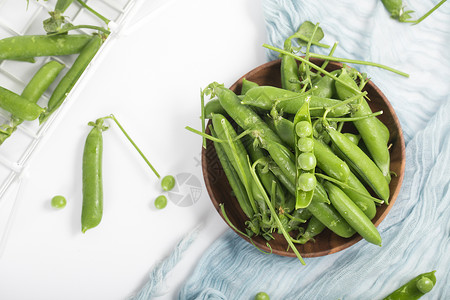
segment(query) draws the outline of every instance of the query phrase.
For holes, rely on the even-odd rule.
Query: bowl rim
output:
[[[389,200],[389,204],[385,206],[385,210],[374,223],[376,227],[383,221],[391,209],[395,202],[401,189],[403,181],[405,169],[405,143],[402,129],[398,118],[390,102],[378,87],[370,79],[365,86],[370,85],[380,97],[388,108],[392,116],[394,125],[397,129],[397,143],[399,144],[401,156],[400,165],[400,172],[397,176],[398,183],[395,188],[391,193]],[[206,188],[211,201],[216,210],[227,225],[242,238],[251,244],[256,245],[251,240],[230,226],[223,215],[218,201],[214,198],[213,188],[208,175],[207,168],[208,163],[206,157],[206,149],[202,147],[202,170]],[[323,256],[341,251],[353,245],[362,240],[362,237],[357,233],[350,238],[344,239],[348,241],[326,250],[311,252],[305,252],[299,251],[303,258],[307,258]],[[259,65],[243,75],[231,85],[229,89],[235,93],[244,78],[252,77],[252,75],[266,68],[271,68],[281,63],[281,59],[277,59]],[[293,251],[283,251],[276,249],[272,249],[261,243],[255,243],[261,249],[281,256],[292,257],[296,256]],[[328,65],[333,65],[338,67],[342,67],[343,63],[330,61]],[[317,64],[324,61],[322,59],[310,58],[311,61]],[[208,127],[211,123],[210,119],[205,132],[209,133]],[[282,237],[282,235],[274,234],[277,237]]]

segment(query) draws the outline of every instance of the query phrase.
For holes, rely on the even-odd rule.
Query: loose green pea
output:
[[[270,298],[268,294],[264,292],[260,292],[256,294],[255,299],[256,300],[270,300]]]
[[[421,279],[417,281],[416,286],[419,291],[425,294],[426,293],[430,292],[433,289],[434,285],[433,281],[426,277],[422,277]]]
[[[297,123],[295,128],[296,132],[299,137],[307,137],[312,135],[312,128],[311,124],[307,121],[301,121]]]
[[[314,174],[310,173],[302,173],[299,177],[298,182],[298,186],[300,189],[301,190],[306,192],[311,191],[315,188],[316,184],[316,178]]]
[[[166,207],[167,203],[167,199],[166,196],[162,195],[161,195],[157,197],[154,202],[154,206],[158,209],[162,209]]]
[[[175,179],[172,175],[168,175],[164,177],[161,182],[161,186],[164,191],[168,191],[172,190],[175,185]]]
[[[306,171],[314,169],[316,165],[316,159],[313,153],[309,152],[310,153],[301,153],[298,157],[298,165],[302,170],[306,170]]]
[[[51,199],[51,203],[52,207],[56,208],[57,209],[61,209],[65,207],[66,205],[66,200],[64,196],[58,195],[56,196],[55,196]]]
[[[312,151],[314,146],[314,142],[312,138],[303,137],[298,139],[297,144],[298,149],[302,152],[308,152]]]

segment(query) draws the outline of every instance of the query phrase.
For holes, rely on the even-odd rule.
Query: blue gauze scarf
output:
[[[401,191],[391,211],[378,228],[383,240],[382,248],[362,241],[343,251],[323,257],[305,259],[307,265],[303,267],[297,259],[264,254],[229,230],[206,251],[193,272],[180,290],[179,299],[239,299],[252,300],[259,291],[267,292],[272,300],[283,299],[381,299],[420,273],[436,270],[437,284],[423,299],[450,299],[450,84],[450,2],[446,3],[422,23],[413,27],[390,19],[380,0],[353,1],[355,0],[325,1],[262,0],[269,44],[282,48],[285,39],[297,30],[298,26],[305,21],[319,22],[325,33],[324,43],[331,45],[338,40],[339,44],[334,56],[377,62],[399,69],[410,74],[410,79],[374,67],[356,66],[361,72],[366,72],[388,98],[400,119],[406,143],[406,163],[405,176]],[[417,18],[436,4],[437,0],[410,0],[407,4]],[[315,52],[326,54],[330,50],[314,48]],[[277,59],[277,54],[270,52],[267,60]]]

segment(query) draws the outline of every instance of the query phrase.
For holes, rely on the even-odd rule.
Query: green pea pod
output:
[[[64,68],[64,65],[56,61],[52,60],[41,67],[36,73],[24,89],[21,95],[22,97],[27,98],[30,102],[37,103],[37,102],[43,94],[54,81],[59,74]]]
[[[344,100],[354,96],[356,94],[355,89],[357,90],[361,89],[359,87],[345,68],[342,68],[340,73],[338,77],[341,82],[337,81],[335,82],[336,92],[338,96],[339,99]]]
[[[253,82],[244,78],[243,78],[242,82],[241,91],[241,95],[245,95],[249,90],[255,87],[256,87],[260,86],[255,82]]]
[[[308,224],[305,233],[298,239],[298,243],[303,244],[304,244],[311,240],[314,240],[314,237],[320,234],[326,227],[321,221],[316,218],[316,217],[312,216],[308,222]]]
[[[253,88],[246,93],[242,102],[244,104],[249,105],[260,108],[266,110],[271,110],[277,101],[281,101],[296,100],[300,104],[295,111],[296,112],[301,106],[306,98],[309,94],[295,92],[281,88],[279,88],[272,86],[259,86]]]
[[[58,0],[55,6],[55,10],[57,10],[62,13],[65,12],[68,7],[72,4],[73,0]]]
[[[381,0],[381,1],[386,9],[390,14],[391,18],[399,20],[400,22],[404,22],[411,18],[410,13],[414,12],[410,10],[405,10],[405,8],[402,0]]]
[[[264,146],[265,150],[266,149],[273,160],[280,169],[283,174],[287,177],[290,182],[295,183],[296,181],[296,176],[297,170],[294,162],[296,157],[291,153],[289,149],[282,145],[277,143],[270,140],[266,140]]]
[[[300,93],[289,91],[284,89],[271,86],[259,86],[248,91],[242,101],[242,104],[253,106],[265,110],[270,110],[274,107],[278,110],[286,113],[295,114],[300,108],[308,97],[310,97],[310,108],[325,108],[333,106],[340,103],[340,100],[319,97],[312,95],[308,92],[304,93]],[[342,105],[331,111],[327,114],[331,117],[337,117],[345,115],[350,112],[350,106],[346,105]],[[322,116],[325,110],[323,109],[315,109],[311,111],[311,116]]]
[[[234,169],[229,159],[228,159],[221,143],[214,142],[214,146],[218,157],[231,188],[241,208],[248,218],[251,219],[254,213],[249,201],[245,188],[240,180],[238,175]],[[217,136],[213,128],[211,126],[211,133],[213,137],[217,137]]]
[[[313,199],[307,209],[311,212],[314,217],[316,218],[329,229],[339,236],[344,238],[348,238],[354,235],[356,231],[355,231],[333,206],[329,204],[330,202],[326,193],[322,185],[318,183],[314,192]]]
[[[218,97],[221,105],[232,119],[242,128],[245,130],[250,130],[255,131],[260,138],[270,140],[282,144],[281,140],[258,115],[250,108],[242,104],[240,99],[234,92],[220,84],[214,83],[210,85],[210,87]],[[249,92],[254,89],[253,87]]]
[[[357,232],[367,241],[371,243],[376,245],[381,246],[381,237],[379,233],[374,225],[370,220],[359,208],[340,188],[329,182],[325,182],[324,184],[329,196],[329,198],[332,204],[340,214],[348,223]]]
[[[435,271],[424,273],[417,276],[396,290],[388,296],[382,300],[415,300],[419,299],[424,295],[430,291],[436,283]],[[423,288],[421,285],[421,280],[427,282],[427,287]]]
[[[42,66],[35,74],[26,86],[22,92],[21,97],[28,99],[29,102],[33,103],[37,103],[37,102],[43,94],[53,82],[64,67],[65,66],[55,61],[50,61]],[[17,128],[24,120],[17,117],[13,115],[11,119],[10,124],[6,127],[0,133],[0,144],[2,144]]]
[[[353,122],[373,159],[376,165],[380,168],[388,183],[390,182],[390,156],[387,144],[389,140],[389,131],[385,125],[380,120],[374,117],[364,119]],[[359,117],[373,113],[366,100],[362,97],[356,110],[352,110],[352,117]],[[356,95],[355,91],[339,82],[336,82],[336,89],[338,96],[342,101]],[[359,89],[359,87],[347,71],[344,68],[338,78],[355,89]]]
[[[359,135],[354,134],[350,133],[343,133],[344,135],[356,145],[358,145],[361,138],[361,136]]]
[[[98,119],[95,123],[96,124],[90,123],[93,127],[86,138],[83,155],[82,172],[82,187],[83,199],[81,219],[82,231],[84,233],[89,229],[96,227],[101,221],[103,213],[103,193],[102,170],[103,139],[102,132],[108,128],[103,126],[103,119]]]
[[[383,174],[387,182],[389,183],[391,179],[390,172],[390,154],[388,149],[389,135],[389,130],[380,120],[374,117],[364,119],[353,122],[361,136],[372,158]],[[362,99],[359,109],[352,113],[352,117],[357,117],[373,113],[366,100]]]
[[[273,173],[268,170],[263,172],[263,165],[258,164],[255,169],[262,183],[266,190],[266,191],[270,193],[272,186],[273,182],[275,182],[277,188],[275,194],[276,207],[281,207],[285,210],[291,210],[292,208],[286,206],[286,197],[279,181]],[[244,140],[245,145],[248,153],[252,162],[254,162],[260,159],[265,159],[265,155],[261,149],[253,146],[251,139],[246,136]]]
[[[28,99],[18,95],[11,91],[0,86],[0,107],[9,112],[14,116],[20,119],[30,121],[37,119],[45,110],[39,106],[35,103],[29,101]]]
[[[270,122],[274,123],[273,124],[274,130],[280,137],[291,149],[295,149],[295,148],[294,123],[280,116]]]
[[[313,141],[313,145],[310,149],[314,149],[314,155],[316,158],[318,167],[330,176],[343,182],[347,182],[349,176],[351,172],[347,164],[341,159],[331,150],[329,146],[322,142],[314,138]],[[277,134],[283,139],[287,145],[295,145],[295,139],[294,130],[290,131],[287,129],[293,129],[294,127],[293,123],[286,119],[280,118],[282,125],[278,126],[275,125],[275,129]],[[276,124],[276,119],[273,123]]]
[[[47,120],[49,116],[59,108],[63,102],[93,58],[102,45],[102,38],[96,34],[83,49],[75,61],[72,66],[61,80],[55,89],[50,98],[48,104],[48,108],[45,114],[41,115],[40,120],[41,124]]]
[[[291,56],[285,55],[281,55],[281,82],[282,88],[290,91],[297,92],[301,91],[301,85],[299,81],[299,74],[298,67],[296,59]]]
[[[350,173],[346,184],[359,192],[359,193],[356,192],[348,188],[342,187],[341,188],[345,193],[364,213],[371,221],[375,217],[376,213],[376,206],[374,201],[369,198],[371,195],[357,177],[351,172]],[[358,193],[366,194],[367,198]]]
[[[317,166],[328,175],[334,178],[343,182],[347,182],[351,172],[347,164],[334,153],[329,146],[322,142],[314,138],[314,154],[317,160]]]
[[[295,153],[296,175],[296,209],[305,208],[309,205],[312,199],[317,180],[314,175],[316,164],[316,159],[314,155],[314,149],[303,149],[299,146],[295,146]],[[313,131],[309,111],[309,99],[307,99],[302,107],[298,111],[294,118],[293,127],[295,139],[295,145],[297,145],[299,141],[309,139],[312,145]]]
[[[0,60],[21,60],[34,59],[35,57],[48,56],[56,56],[76,54],[81,52],[88,42],[92,40],[92,36],[84,34],[78,35],[56,35],[52,36],[44,35],[30,35],[9,37],[0,40]]]
[[[283,173],[280,167],[272,160],[272,161],[268,163],[269,170],[278,178],[280,182],[291,195],[294,196],[295,194],[295,178],[291,178]],[[292,209],[294,208],[295,202],[294,200],[293,202]],[[290,180],[293,179],[292,181]]]
[[[249,165],[248,163],[247,152],[241,141],[236,139],[237,135],[234,129],[228,120],[223,116],[219,114],[214,114],[212,120],[213,127],[219,139],[228,141],[228,143],[224,143],[223,148],[227,156],[238,175],[241,181],[246,189],[254,214],[261,213],[261,216],[265,219],[262,221],[269,221],[267,219],[269,212],[265,204],[263,196],[257,187],[252,178]]]
[[[334,129],[329,127],[325,127],[333,143],[339,151],[346,161],[373,190],[377,195],[387,203],[388,203],[390,192],[388,183],[380,170],[370,158],[356,145],[341,133]]]
[[[220,103],[218,99],[212,99],[206,103],[204,107],[205,118],[210,119],[211,119],[213,114],[221,114],[225,116],[227,115],[226,111],[223,108]]]
[[[323,76],[315,83],[314,83],[312,91],[312,95],[324,98],[332,98],[336,93],[335,81],[336,80],[331,77],[327,76]],[[329,73],[336,76],[340,73],[340,70],[336,70],[331,72]]]
[[[318,181],[316,185],[314,193],[315,195],[315,197],[313,197],[314,201],[321,203],[331,204],[330,203],[327,193],[322,184]]]
[[[288,227],[292,230],[299,229],[300,225],[306,223],[312,216],[311,212],[309,210],[302,208],[303,209],[298,209],[293,211],[291,218],[288,223]]]

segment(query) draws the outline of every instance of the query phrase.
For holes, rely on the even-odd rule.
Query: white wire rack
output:
[[[0,200],[13,182],[17,178],[30,159],[41,139],[60,113],[64,111],[64,106],[42,126],[38,126],[38,121],[32,122],[24,122],[19,126],[17,131],[0,146]],[[11,36],[34,34],[45,34],[41,23],[49,17],[48,11],[52,11],[56,1],[30,0],[27,8],[27,1],[7,0],[0,0],[0,39]],[[64,64],[68,70],[76,57],[71,55],[66,57],[53,57],[37,58],[35,63],[31,63],[11,61],[0,61],[0,86],[4,87],[20,94],[35,72],[44,64],[50,60],[56,60]],[[115,23],[120,25],[133,4],[134,0],[116,0],[112,1],[94,0],[86,3]],[[86,24],[102,26],[101,21],[84,8],[74,3],[65,13],[73,24]],[[54,84],[43,96],[39,102],[44,108],[55,86]],[[10,118],[10,114],[0,109],[0,123],[7,123]],[[73,99],[70,94],[66,99],[65,104]],[[109,38],[113,38],[113,33]],[[64,75],[64,70],[60,76]]]
[[[31,122],[23,122],[13,134],[0,145],[0,257],[4,247],[20,195],[22,178],[29,163],[37,149],[55,126],[57,122],[76,98],[83,85],[93,73],[98,62],[111,43],[115,39],[125,23],[136,14],[137,7],[141,6],[145,0],[86,0],[88,5],[112,21],[109,25],[111,33],[101,48],[70,93],[61,107],[40,127],[38,120]],[[26,0],[0,0],[0,39],[13,36],[40,34],[45,34],[42,23],[45,19],[49,18],[49,12],[53,10],[56,0],[30,0],[28,4]],[[50,96],[60,79],[71,66],[76,58],[76,54],[71,56],[49,57],[37,58],[35,63],[11,61],[0,61],[0,85],[20,95],[26,85],[38,69],[50,60],[55,60],[62,63],[66,66],[54,83],[44,94],[38,102],[44,108]],[[74,1],[64,14],[73,25],[87,24],[91,25],[104,26],[101,20]],[[7,124],[10,119],[10,114],[0,108],[0,124]],[[90,31],[79,30],[73,33],[89,33]]]

